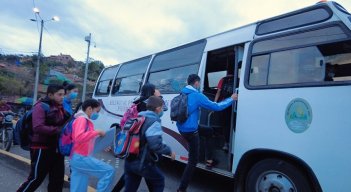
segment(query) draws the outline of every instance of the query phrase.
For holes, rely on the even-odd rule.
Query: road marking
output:
[[[0,149],[0,153],[7,156],[15,159],[26,164],[30,165],[30,161],[31,163],[30,159],[25,158],[21,156],[8,152]],[[96,189],[90,186],[88,186],[88,192],[95,192],[96,190]],[[64,180],[68,182],[68,177],[66,174],[64,177]]]

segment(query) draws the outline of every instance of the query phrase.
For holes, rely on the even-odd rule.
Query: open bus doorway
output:
[[[227,171],[231,171],[233,155],[232,152],[233,141],[236,121],[236,104],[222,111],[216,112],[201,108],[199,127],[200,137],[200,162],[208,165],[208,159],[211,158],[215,161],[214,166],[207,166],[207,168],[216,169]],[[239,81],[238,77],[240,72],[242,56],[240,56],[238,47],[231,46],[208,52],[204,80],[203,92],[210,100],[218,102],[231,96],[238,87]]]

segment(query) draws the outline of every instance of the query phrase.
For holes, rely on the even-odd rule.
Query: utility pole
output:
[[[39,77],[39,70],[41,54],[42,41],[42,37],[43,31],[44,22],[45,21],[41,20],[41,27],[40,36],[39,47],[37,59],[36,71],[35,82],[34,92],[33,101],[33,106],[36,103],[38,95],[38,91]]]
[[[83,87],[82,98],[81,102],[84,102],[86,94],[87,80],[88,71],[89,59],[90,48],[91,38],[91,33],[88,34],[90,35],[85,37],[85,41],[89,42],[88,43],[88,48],[86,62],[85,69],[84,80]]]
[[[39,78],[39,74],[40,60],[41,56],[42,38],[43,32],[44,22],[53,21],[59,21],[59,17],[55,16],[48,20],[43,20],[40,15],[39,12],[40,12],[38,8],[34,7],[36,8],[33,8],[33,12],[38,15],[39,19],[40,17],[41,29],[40,34],[39,47],[37,59],[36,71],[35,82],[34,88],[33,101],[33,105],[35,104],[38,99],[38,92]],[[38,20],[36,19],[29,19],[34,22],[38,22]]]

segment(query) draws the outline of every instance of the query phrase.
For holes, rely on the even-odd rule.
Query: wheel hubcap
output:
[[[295,186],[291,179],[282,173],[278,172],[266,172],[262,174],[261,174],[256,185],[256,191],[261,192],[295,192],[297,191]]]

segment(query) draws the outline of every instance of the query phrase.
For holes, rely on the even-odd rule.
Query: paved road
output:
[[[228,192],[233,191],[233,180],[226,177],[221,176],[212,174],[202,170],[196,170],[193,181],[187,191],[194,192]],[[166,185],[165,192],[174,192],[178,188],[179,182],[184,166],[182,163],[174,162],[166,159],[160,163],[160,167],[165,175],[166,181]],[[4,160],[2,160],[0,166],[1,170],[4,168],[15,175],[14,180],[12,184],[17,186],[25,179],[28,174],[28,167],[20,166],[16,163],[14,164],[8,161],[7,163],[3,163]],[[116,182],[120,177],[123,172],[124,161],[119,159],[114,158],[112,154],[107,152],[104,152],[95,156],[98,158],[108,163],[116,168]],[[21,150],[18,146],[14,146],[10,151],[10,152],[21,156],[29,159],[29,152]],[[138,191],[143,192],[148,190],[143,180]],[[89,185],[95,188],[97,180],[92,178]],[[69,172],[69,162],[67,158],[66,163],[66,174],[70,173]],[[4,176],[2,171],[0,173],[0,180]],[[6,190],[9,191],[15,191],[13,190]],[[17,175],[21,175],[20,177]]]
[[[27,165],[17,161],[15,161],[10,157],[0,154],[0,191],[6,192],[12,192],[17,190],[21,184],[23,182],[26,180],[28,172],[27,171],[29,167]],[[41,185],[37,191],[38,192],[46,192],[47,181],[46,179],[42,185]],[[66,186],[63,191],[64,192],[68,192],[69,190],[67,183]]]

